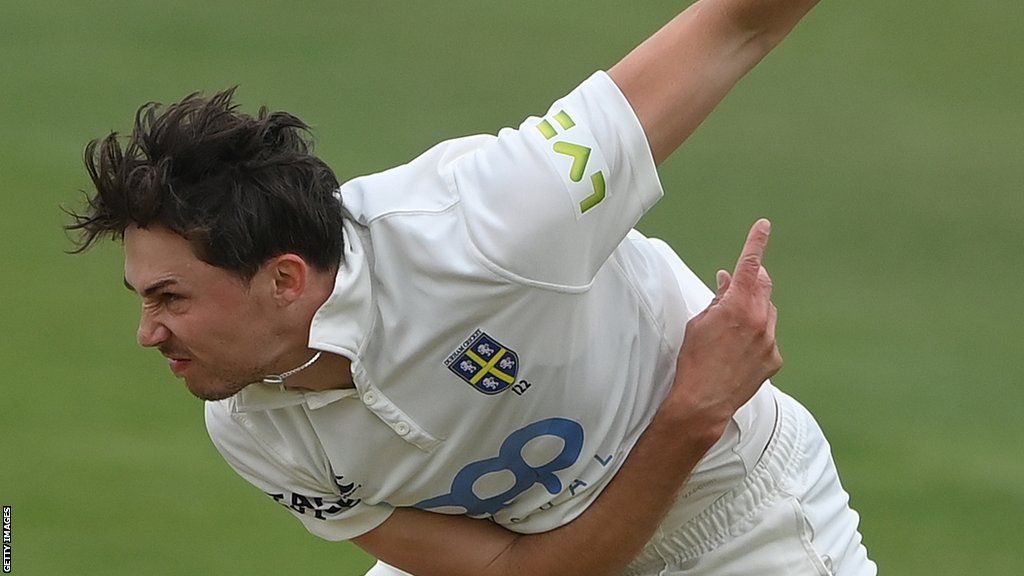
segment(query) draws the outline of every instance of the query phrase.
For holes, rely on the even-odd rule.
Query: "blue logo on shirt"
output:
[[[478,329],[445,361],[446,366],[454,373],[480,392],[490,395],[501,393],[515,384],[519,365],[518,355],[513,351],[503,346],[490,336]]]
[[[421,501],[414,507],[425,509],[448,507],[462,507],[469,516],[481,516],[494,515],[535,484],[540,484],[553,496],[563,491],[563,483],[554,473],[572,466],[579,458],[584,442],[584,429],[578,422],[562,418],[551,418],[533,423],[510,434],[502,444],[497,457],[483,460],[469,464],[457,473],[453,481],[450,493]],[[524,448],[532,441],[543,436],[555,436],[564,442],[561,452],[541,466],[532,466],[523,455]],[[514,485],[503,492],[486,498],[481,498],[474,490],[474,486],[483,476],[504,471],[510,472],[515,478]]]

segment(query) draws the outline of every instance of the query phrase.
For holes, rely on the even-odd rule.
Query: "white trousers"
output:
[[[763,454],[748,475],[699,514],[669,514],[667,524],[675,517],[687,518],[682,525],[663,524],[652,539],[624,572],[624,576],[744,576],[755,574],[763,576],[876,576],[876,565],[868,558],[858,530],[859,515],[849,507],[849,497],[842,487],[826,439],[811,414],[794,399],[767,384],[778,405],[778,417],[775,429]],[[379,561],[366,576],[413,576]]]
[[[859,515],[849,507],[849,497],[842,487],[826,439],[811,414],[794,399],[772,387],[778,408],[777,425],[764,454],[743,481],[694,518],[677,527],[663,526],[625,572],[625,576],[736,576],[753,574],[779,576],[876,576],[876,565],[869,560],[858,529]]]

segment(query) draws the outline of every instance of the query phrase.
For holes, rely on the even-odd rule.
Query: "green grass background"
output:
[[[343,179],[401,163],[441,139],[516,124],[569,90],[593,70],[609,66],[684,6],[685,1],[411,2],[33,1],[0,0],[0,212],[3,247],[0,266],[0,503],[14,506],[14,573],[26,575],[131,574],[361,574],[371,561],[351,545],[321,542],[226,467],[205,436],[201,405],[173,378],[158,355],[134,345],[138,302],[121,287],[121,249],[110,242],[80,257],[67,256],[60,204],[76,205],[88,182],[80,161],[84,143],[113,129],[126,130],[138,105],[239,84],[238,100],[251,112],[260,104],[295,112],[314,125],[320,151]],[[1020,574],[1024,508],[1024,422],[1023,418],[1024,150],[1024,5],[1018,0],[825,2],[738,88],[661,172],[668,196],[640,225],[645,232],[668,239],[705,280],[734,260],[748,224],[765,214],[776,222],[770,254],[786,366],[776,381],[808,404],[829,435],[871,553],[887,574]]]

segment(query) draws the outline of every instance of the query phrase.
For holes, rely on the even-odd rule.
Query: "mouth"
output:
[[[168,358],[168,362],[171,370],[174,374],[180,376],[186,371],[190,364],[192,360],[188,359]]]

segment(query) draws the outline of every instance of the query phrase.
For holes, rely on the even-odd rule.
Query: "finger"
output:
[[[776,332],[778,316],[778,312],[774,304],[770,304],[767,326],[770,334],[772,334],[774,343],[771,355],[772,369],[772,375],[778,372],[781,368],[783,364],[783,359],[778,344]]]
[[[778,312],[777,308],[773,303],[769,302],[767,321],[767,333],[772,335],[775,339],[778,317]]]
[[[717,297],[721,298],[728,289],[731,282],[731,275],[725,270],[720,270],[716,273],[717,293]]]
[[[771,231],[771,223],[766,219],[758,219],[750,229],[732,278],[731,285],[743,288],[750,288],[754,287],[762,266],[763,259]]]
[[[773,290],[773,282],[767,270],[764,266],[761,266],[758,271],[757,283],[761,290],[763,295],[766,299],[770,300]]]

